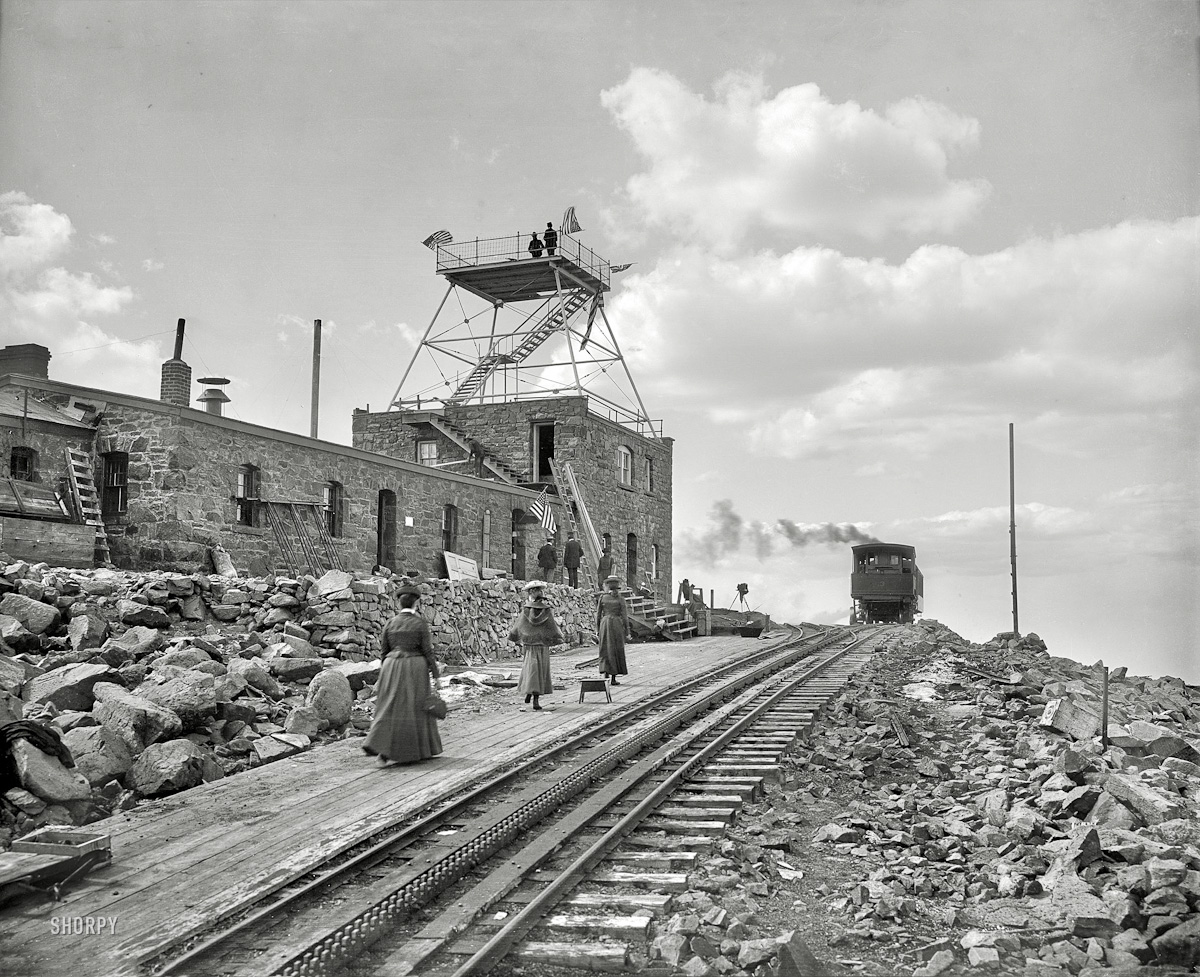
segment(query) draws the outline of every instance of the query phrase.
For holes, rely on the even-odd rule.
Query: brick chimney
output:
[[[189,406],[190,400],[191,368],[181,359],[185,323],[185,319],[179,318],[177,325],[176,339],[173,358],[163,363],[161,374],[160,401],[181,406]]]
[[[9,345],[0,350],[0,375],[15,374],[48,379],[48,365],[51,355],[49,348],[36,344]]]

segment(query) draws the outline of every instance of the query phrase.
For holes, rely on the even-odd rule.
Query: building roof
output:
[[[82,420],[82,412],[58,408],[32,397],[26,398],[23,391],[11,388],[0,388],[0,416],[46,422],[90,431],[93,427]]]

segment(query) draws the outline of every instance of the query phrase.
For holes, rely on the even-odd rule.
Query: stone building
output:
[[[462,444],[444,435],[429,412],[355,412],[353,446],[339,445],[230,418],[213,409],[197,410],[187,404],[189,373],[178,354],[163,365],[161,399],[157,400],[50,380],[49,351],[9,347],[0,353],[0,438],[12,466],[34,453],[36,479],[53,484],[65,478],[65,447],[83,449],[90,455],[113,563],[126,568],[184,568],[207,565],[211,545],[222,544],[240,569],[289,569],[288,562],[303,563],[303,551],[289,514],[319,519],[345,569],[368,569],[376,563],[429,576],[445,576],[444,550],[521,578],[528,576],[546,532],[527,513],[542,489],[548,457],[572,462],[596,528],[611,538],[615,570],[669,600],[671,556],[671,440],[645,438],[590,412],[583,397],[457,408],[448,404],[440,414],[485,443],[492,466],[503,453],[517,472],[506,481],[489,468],[475,476]],[[559,553],[567,528],[558,502]],[[23,420],[12,412],[25,402],[32,406]],[[316,539],[319,529],[309,522],[307,534]]]

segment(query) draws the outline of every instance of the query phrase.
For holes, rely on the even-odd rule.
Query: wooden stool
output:
[[[606,696],[606,700],[611,703],[611,696],[605,679],[602,678],[598,679],[580,679],[580,687],[579,702],[583,703],[585,692],[604,692]]]

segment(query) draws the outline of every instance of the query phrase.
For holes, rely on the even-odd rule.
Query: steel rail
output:
[[[760,662],[795,657],[818,651],[837,638],[836,632],[825,632],[814,636],[801,635],[784,639],[746,658],[717,667],[661,691],[611,716],[544,751],[533,754],[453,799],[446,807],[422,816],[397,833],[391,834],[358,853],[326,869],[314,868],[314,877],[286,892],[279,891],[294,883],[295,879],[281,881],[277,888],[260,899],[261,905],[228,927],[206,938],[157,968],[153,962],[171,952],[171,948],[157,949],[145,955],[139,962],[157,975],[186,973],[185,968],[267,918],[275,915],[318,890],[395,855],[488,794],[517,779],[533,768],[565,753],[578,749],[583,742],[604,736],[663,705],[736,672],[756,673]],[[386,833],[414,815],[409,814],[380,827],[371,837]],[[218,925],[225,917],[217,917],[208,925]],[[226,915],[232,915],[240,910],[233,906]],[[441,803],[449,798],[443,797],[432,803]],[[357,844],[370,843],[370,836]]]
[[[542,916],[585,878],[600,861],[657,808],[699,767],[724,750],[727,745],[778,703],[792,694],[795,690],[843,659],[874,635],[865,635],[804,673],[792,679],[728,728],[671,774],[616,824],[579,856],[551,883],[518,912],[478,951],[454,971],[451,977],[472,977],[487,973],[522,939],[535,927]],[[704,735],[704,731],[697,731],[696,736]]]

